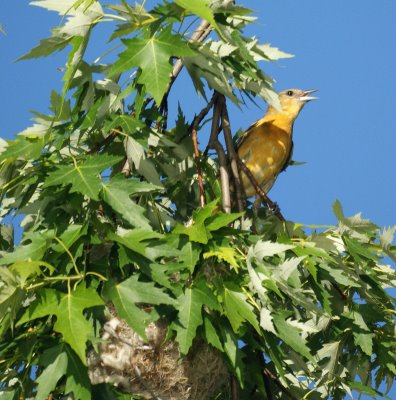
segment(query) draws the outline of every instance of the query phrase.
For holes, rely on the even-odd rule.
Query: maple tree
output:
[[[211,393],[212,398],[340,399],[354,391],[377,397],[382,383],[388,392],[395,378],[395,302],[388,289],[395,287],[395,274],[384,258],[396,259],[393,241],[394,228],[380,228],[359,215],[345,217],[338,201],[333,204],[338,226],[313,229],[279,219],[265,207],[254,209],[249,202],[243,204],[228,184],[236,175],[226,101],[242,106],[258,97],[277,107],[278,101],[270,79],[257,63],[290,56],[275,48],[244,35],[244,28],[254,20],[251,10],[232,2],[203,0],[160,2],[151,10],[125,2],[105,6],[95,0],[39,0],[32,4],[61,14],[63,22],[21,59],[42,57],[69,48],[61,93],[51,92],[51,114],[35,113],[35,124],[17,135],[14,140],[0,142],[1,235],[0,240],[0,398],[11,399],[24,398],[125,399],[133,396],[112,381],[92,382],[92,358],[106,341],[102,331],[110,319],[116,317],[141,338],[143,347],[150,340],[148,328],[165,320],[165,333],[158,348],[170,342],[177,345],[180,358],[186,360],[195,349],[213,349],[231,378]],[[188,122],[183,113],[183,104],[170,104],[168,99],[173,83],[184,66],[198,94],[207,99],[207,106]],[[115,23],[105,54],[90,64],[84,57],[93,29],[105,21]],[[14,244],[13,226],[3,220],[15,214],[23,215],[23,236],[19,244]],[[207,121],[213,124],[207,150],[197,148],[196,133],[208,130]],[[152,398],[161,398],[149,381],[143,385]],[[170,107],[178,111],[175,121],[169,119]],[[134,378],[139,382],[141,372],[136,365]],[[224,133],[226,146],[217,138]],[[116,54],[109,62],[105,61],[108,54]],[[232,196],[236,207],[230,213]],[[118,334],[107,325],[107,333]]]

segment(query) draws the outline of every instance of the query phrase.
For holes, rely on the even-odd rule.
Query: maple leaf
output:
[[[37,300],[33,303],[22,317],[18,324],[48,315],[55,315],[57,319],[54,325],[54,330],[62,334],[63,338],[67,342],[80,358],[84,365],[86,365],[86,358],[85,354],[87,337],[92,331],[92,327],[91,323],[87,321],[83,314],[84,309],[104,304],[102,300],[93,288],[87,288],[83,285],[79,285],[76,290],[66,293],[61,293],[52,289],[45,289],[41,291]]]
[[[66,185],[71,184],[71,192],[78,192],[83,194],[94,200],[99,200],[99,192],[101,188],[101,184],[100,173],[122,159],[122,157],[114,156],[109,156],[98,155],[89,157],[79,165],[75,159],[73,165],[59,165],[55,171],[50,173],[44,183],[43,187],[58,185]]]
[[[136,37],[131,39],[125,39],[121,41],[127,46],[126,50],[119,55],[119,60],[117,60],[110,72],[110,76],[116,75],[137,67],[141,67],[141,73],[137,81],[144,85],[154,98],[157,104],[160,103],[171,78],[172,65],[169,60],[173,56],[179,57],[184,56],[193,56],[195,53],[180,36],[171,33],[171,28],[170,26],[156,35],[148,36],[147,34],[141,38]]]

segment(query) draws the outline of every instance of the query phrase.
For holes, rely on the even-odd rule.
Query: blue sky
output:
[[[341,200],[346,215],[360,213],[380,225],[396,225],[395,199],[396,191],[396,78],[396,0],[342,0],[325,1],[309,0],[242,0],[238,2],[257,11],[258,21],[248,30],[249,34],[258,36],[262,42],[269,42],[287,52],[295,54],[295,58],[262,64],[264,71],[276,79],[276,90],[289,88],[318,89],[320,99],[307,105],[296,122],[294,133],[294,160],[307,162],[299,167],[291,167],[280,176],[269,196],[277,202],[286,218],[308,224],[335,224],[335,219],[330,208],[335,199]],[[40,8],[28,6],[28,1],[2,1],[0,21],[6,31],[6,35],[0,34],[1,110],[0,137],[11,138],[30,124],[30,110],[47,111],[51,89],[60,90],[62,73],[58,70],[65,63],[65,52],[42,59],[14,63],[16,59],[38,43],[40,39],[49,36],[49,29],[60,22],[59,16]],[[262,116],[266,105],[261,102],[262,110],[253,105],[242,109],[230,107],[231,120],[233,131],[246,127]],[[187,115],[191,116],[202,108],[202,100],[187,101],[183,79],[175,85],[173,99],[181,99]],[[93,59],[102,52],[100,46],[111,27],[102,27],[97,36],[99,44],[88,53]],[[155,2],[147,1],[148,7]]]
[[[307,162],[303,166],[291,167],[281,175],[271,192],[271,198],[278,202],[286,218],[309,224],[331,224],[336,222],[330,207],[336,198],[340,200],[347,216],[360,212],[380,225],[396,225],[395,199],[396,183],[396,165],[394,153],[396,148],[396,86],[395,71],[396,5],[395,0],[382,0],[378,2],[357,0],[322,2],[314,0],[271,0],[261,1],[245,0],[243,4],[257,11],[258,21],[248,32],[259,37],[262,42],[269,42],[287,52],[295,54],[295,58],[282,60],[276,63],[263,63],[262,68],[277,80],[276,90],[288,88],[319,89],[320,100],[307,105],[296,122],[294,133],[294,160]],[[2,99],[0,137],[10,138],[30,124],[30,110],[47,111],[50,89],[60,90],[62,73],[58,69],[64,65],[64,52],[46,58],[31,61],[13,62],[37,43],[41,38],[49,36],[49,29],[61,21],[59,16],[40,8],[29,6],[27,1],[2,3],[0,19],[8,35],[0,35]],[[231,107],[232,128],[234,132],[240,128],[245,128],[262,116],[266,105],[261,101],[262,110],[253,105],[241,110]],[[183,105],[188,115],[193,115],[203,102],[195,100]],[[99,44],[105,42],[105,38],[111,27],[103,26],[97,35]],[[175,88],[174,98],[178,98],[178,88],[184,90],[183,78]],[[101,52],[99,48],[89,50],[93,60]]]

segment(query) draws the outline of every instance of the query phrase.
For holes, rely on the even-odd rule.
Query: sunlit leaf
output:
[[[171,56],[192,56],[194,53],[182,39],[180,36],[172,34],[170,29],[165,29],[158,35],[146,36],[142,38],[124,39],[123,42],[127,49],[119,55],[119,59],[114,65],[110,74],[114,75],[122,73],[132,69],[136,67],[140,67],[142,71],[137,81],[146,86],[147,91],[149,91],[159,105],[170,80],[170,74],[172,70],[172,66],[169,61]]]
[[[135,201],[131,200],[130,196],[140,194],[161,190],[162,188],[146,182],[140,182],[136,180],[129,180],[122,176],[118,176],[113,178],[108,182],[102,186],[102,191],[101,195],[104,201],[107,203],[127,221],[132,225],[144,229],[150,229],[149,221],[144,215],[146,210],[142,207],[138,205]]]
[[[253,311],[253,307],[248,303],[246,295],[238,288],[230,284],[226,284],[224,290],[223,296],[224,300],[224,306],[231,324],[235,333],[239,333],[238,332],[242,324],[246,321],[250,323],[259,334],[260,332],[259,323],[256,315]]]
[[[155,287],[153,283],[139,281],[138,275],[135,275],[118,284],[111,282],[105,285],[104,292],[104,296],[113,303],[116,308],[118,315],[126,321],[142,338],[146,338],[145,327],[148,323],[158,318],[157,314],[153,312],[147,312],[138,307],[139,304],[176,304],[175,300],[166,294],[160,289]]]
[[[121,160],[122,158],[118,156],[91,156],[80,163],[75,160],[73,165],[59,165],[54,172],[49,173],[44,185],[46,187],[57,185],[71,185],[71,192],[78,192],[83,194],[94,200],[99,200],[99,192],[101,188],[101,184],[100,173],[104,170],[110,167]]]

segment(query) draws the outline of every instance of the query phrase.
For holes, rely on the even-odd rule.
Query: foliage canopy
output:
[[[177,341],[182,357],[188,354],[195,341],[204,341],[222,354],[229,370],[239,384],[241,398],[340,399],[354,390],[375,397],[382,382],[389,391],[395,375],[395,302],[388,289],[396,285],[394,270],[383,262],[384,257],[395,259],[394,228],[382,229],[358,215],[346,218],[338,201],[334,205],[338,226],[310,229],[279,219],[264,209],[230,213],[221,211],[222,188],[217,175],[222,144],[215,144],[216,154],[194,153],[192,134],[207,129],[204,118],[216,102],[211,92],[240,106],[258,97],[277,107],[277,97],[270,80],[257,63],[290,56],[278,49],[244,36],[244,28],[255,20],[250,10],[228,1],[179,0],[160,2],[148,12],[143,5],[117,4],[104,6],[97,0],[39,0],[31,4],[60,13],[63,22],[21,59],[42,57],[67,48],[69,52],[65,66],[62,93],[51,92],[49,116],[36,112],[35,124],[17,135],[16,140],[0,141],[1,236],[0,241],[0,388],[3,398],[57,398],[71,393],[74,399],[90,400],[95,389],[88,377],[87,352],[97,347],[110,308],[144,339],[147,325],[160,319],[168,321],[167,339]],[[198,94],[209,100],[200,120],[187,121],[179,104],[176,121],[169,121],[168,94],[183,65]],[[84,58],[94,28],[105,22],[114,24],[107,51],[91,63]],[[7,217],[23,214],[23,240],[15,246],[12,225],[7,225]],[[94,398],[130,399],[110,384],[103,385]],[[200,203],[199,176],[204,177],[205,204]],[[228,398],[227,390],[220,390],[216,398]],[[117,55],[106,63],[109,53]]]

